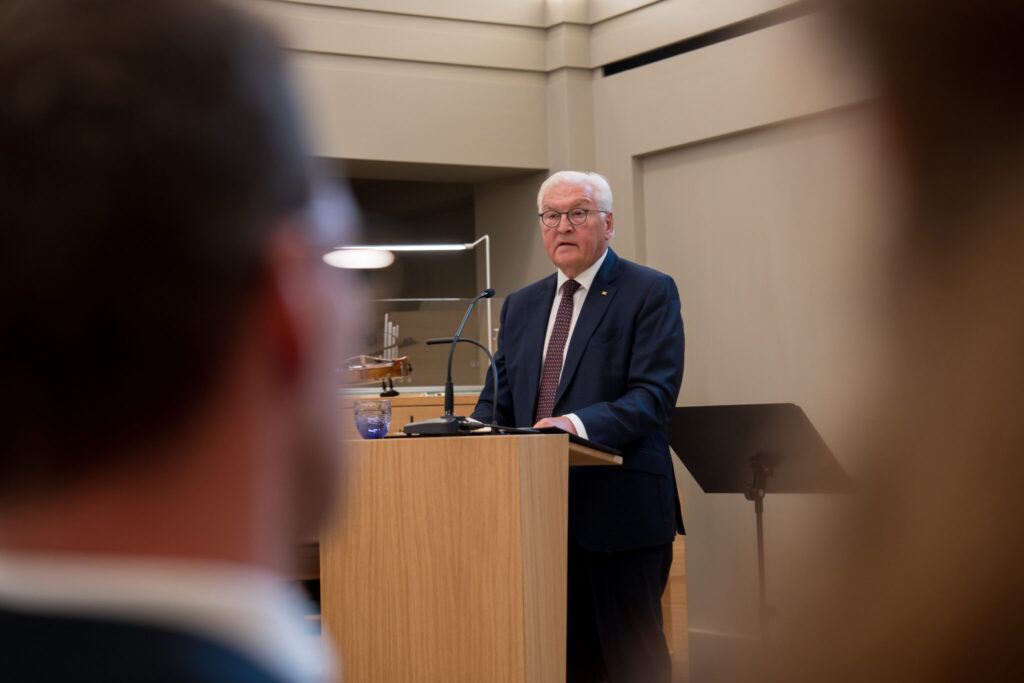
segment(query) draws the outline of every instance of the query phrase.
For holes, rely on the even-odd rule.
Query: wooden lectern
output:
[[[321,606],[325,634],[334,639],[341,654],[346,683],[388,682],[551,683],[565,680],[566,561],[568,465],[617,465],[622,459],[570,443],[566,435],[433,437],[346,442],[345,497],[321,535]]]

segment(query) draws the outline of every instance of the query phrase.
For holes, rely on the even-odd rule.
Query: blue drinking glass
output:
[[[354,417],[357,430],[364,439],[372,439],[383,438],[388,431],[391,419],[391,405],[387,399],[363,399],[354,401]]]

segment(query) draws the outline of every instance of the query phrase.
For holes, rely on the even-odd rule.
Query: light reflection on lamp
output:
[[[391,251],[363,248],[345,248],[331,251],[324,255],[323,259],[327,264],[338,268],[349,269],[379,269],[389,267],[394,262],[394,255]]]
[[[330,265],[341,268],[383,268],[391,265],[394,259],[393,252],[424,252],[469,251],[474,249],[483,242],[485,251],[485,288],[491,288],[491,266],[489,236],[484,235],[471,243],[433,244],[380,245],[353,245],[339,247],[323,256],[324,261]],[[373,262],[368,255],[373,254],[387,255],[379,261],[380,265],[349,265],[347,254],[363,254],[357,258],[362,262]],[[488,345],[493,353],[495,349],[492,341],[492,322],[491,299],[487,298],[487,317]]]

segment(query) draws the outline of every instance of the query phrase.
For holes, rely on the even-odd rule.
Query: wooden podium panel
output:
[[[320,535],[322,622],[341,653],[346,681],[480,683],[565,681],[565,604],[569,443],[565,435],[385,439],[346,442],[345,499]],[[576,448],[575,461],[586,461],[587,453]]]

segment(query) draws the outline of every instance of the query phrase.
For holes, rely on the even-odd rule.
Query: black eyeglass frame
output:
[[[606,214],[610,212],[606,210],[589,209],[580,207],[576,207],[567,211],[560,211],[550,210],[539,213],[538,216],[543,226],[550,229],[557,229],[561,224],[563,214],[570,224],[574,226],[583,225],[588,220],[591,213],[602,213]],[[551,224],[545,221],[544,217],[552,214],[557,214],[557,222]],[[583,212],[583,218],[575,222],[571,215],[574,212]]]

